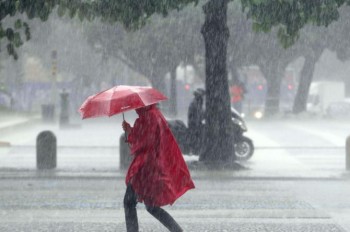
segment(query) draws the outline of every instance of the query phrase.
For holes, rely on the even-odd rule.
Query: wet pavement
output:
[[[345,231],[333,224],[308,224],[300,225],[277,223],[252,223],[248,222],[244,223],[236,222],[238,223],[224,221],[219,226],[216,222],[215,224],[209,221],[203,222],[182,223],[182,220],[177,221],[181,223],[183,231],[193,231],[210,232],[214,231],[231,232],[250,232],[254,231],[259,232],[283,232],[287,231],[300,232],[343,232]],[[25,224],[15,224],[16,228],[9,230],[14,232],[31,231],[45,232],[50,231],[80,232],[89,231],[93,232],[100,231],[108,232],[111,231],[125,231],[123,223],[93,223],[89,222],[85,223],[75,223],[71,222],[65,223],[57,223],[54,222],[50,223],[34,223],[29,226]],[[139,231],[143,232],[167,231],[160,225],[149,223],[143,223]],[[0,226],[1,231],[6,231],[6,227],[14,226],[12,225]]]
[[[111,123],[99,123],[105,119],[81,122],[80,127],[60,128],[55,124],[47,124],[37,123],[18,128],[12,127],[0,135],[0,141],[9,141],[12,146],[0,147],[0,231],[8,232],[17,231],[25,232],[48,231],[125,231],[125,225],[122,201],[125,189],[124,179],[125,173],[119,169],[119,138],[121,134],[121,118],[110,118]],[[239,170],[231,170],[211,171],[199,168],[192,163],[198,158],[191,156],[184,156],[191,168],[191,172],[197,188],[190,191],[172,205],[165,208],[181,225],[185,231],[236,231],[297,232],[350,231],[350,174],[344,170],[344,147],[338,147],[342,141],[338,142],[337,134],[332,132],[333,147],[325,149],[294,149],[291,153],[287,150],[279,147],[277,143],[270,139],[263,123],[249,123],[253,129],[249,132],[256,143],[257,149],[251,161],[240,164],[244,167]],[[35,164],[35,144],[37,134],[44,130],[52,130],[58,138],[58,167],[50,171],[37,171]],[[162,225],[147,213],[142,203],[138,207],[140,231],[166,231]],[[312,141],[317,147],[316,131]],[[273,127],[267,126],[270,133]],[[286,128],[284,134],[290,133]],[[280,136],[276,130],[276,137]],[[321,145],[326,144],[323,139]],[[345,135],[341,134],[340,139]]]
[[[218,176],[212,175],[210,179],[194,179],[197,188],[189,191],[172,206],[164,207],[181,225],[185,231],[264,231],[268,232],[281,231],[319,231],[349,231],[350,227],[348,210],[350,205],[350,182],[343,180],[263,180],[259,179],[241,180],[233,178],[229,180],[223,180]],[[31,179],[21,179],[3,178],[0,182],[0,192],[1,196],[0,205],[0,231],[125,231],[124,216],[122,203],[125,186],[123,178],[81,178],[67,179],[42,177]],[[138,212],[141,231],[166,231],[162,225],[148,214],[143,204],[138,204]]]

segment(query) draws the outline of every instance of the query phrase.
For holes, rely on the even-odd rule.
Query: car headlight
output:
[[[261,111],[257,111],[254,113],[254,117],[258,119],[261,119],[263,117],[263,113]]]

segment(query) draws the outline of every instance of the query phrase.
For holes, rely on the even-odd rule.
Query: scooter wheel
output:
[[[239,161],[245,161],[249,160],[252,156],[254,152],[254,146],[252,140],[248,138],[243,136],[240,141],[236,142],[234,146],[235,148],[235,152],[236,160]]]

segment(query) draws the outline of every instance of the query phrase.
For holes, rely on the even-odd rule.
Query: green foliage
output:
[[[6,17],[12,17],[18,14],[25,14],[29,19],[38,18],[45,22],[53,10],[57,8],[57,12],[59,16],[67,15],[72,18],[77,17],[81,20],[91,20],[98,18],[105,22],[113,23],[120,22],[129,30],[136,30],[143,26],[153,14],[159,14],[166,16],[172,9],[180,10],[191,2],[197,4],[198,0],[111,0],[61,0],[2,0],[0,3],[0,22]],[[22,43],[19,33],[15,35],[14,31],[22,29],[25,35],[27,40],[30,39],[30,32],[28,24],[18,19],[11,30],[5,30],[5,35],[2,27],[0,27],[0,41],[6,37],[8,41],[7,49],[14,58],[17,57],[14,47],[19,47]]]
[[[299,38],[299,33],[296,34],[296,36],[290,36],[286,30],[286,28],[284,27],[280,27],[278,30],[277,35],[281,43],[284,48],[288,48],[292,46]]]
[[[12,42],[14,39],[14,32],[12,28],[7,28],[5,32],[7,39]]]
[[[21,29],[23,24],[22,25],[22,21],[19,19],[17,19],[14,25],[14,28],[17,29]]]
[[[16,48],[20,47],[23,43],[20,35],[17,31],[14,35],[13,43]]]
[[[8,39],[7,40],[7,46],[6,44],[7,51],[10,56],[13,56],[14,60],[18,58],[18,55],[16,51],[16,48],[20,47],[23,43],[21,36],[21,32],[24,31],[27,41],[30,37],[30,32],[28,24],[19,19],[17,19],[14,23],[13,27],[11,29],[11,27],[4,29],[0,23],[0,41],[4,38]]]
[[[1,23],[6,17],[15,17],[20,14],[26,14],[29,19],[35,18],[39,18],[44,21],[47,20],[50,14],[54,8],[58,1],[52,0],[47,1],[43,0],[29,0],[4,0],[0,2],[0,42],[6,38],[7,42],[6,48],[9,55],[15,59],[19,58],[18,57],[15,47],[16,48],[20,47],[23,43],[21,36],[23,32],[27,41],[30,39],[30,30],[28,24],[19,19],[14,22],[13,26],[5,29]]]
[[[24,30],[24,31],[26,38],[27,41],[31,38],[30,29],[28,24],[24,22],[23,25],[25,29]]]
[[[248,13],[248,17],[252,18],[254,22],[253,26],[254,30],[267,32],[273,27],[279,27],[278,34],[280,40],[284,47],[290,47],[298,38],[300,29],[304,27],[305,24],[311,23],[320,26],[327,26],[332,22],[339,18],[338,8],[346,2],[343,0],[306,0],[308,1],[300,0],[241,0],[243,7]]]
[[[15,60],[18,59],[18,56],[14,48],[14,45],[12,43],[8,43],[7,46],[7,50],[9,55],[10,53],[11,57],[12,55]]]
[[[252,25],[252,29],[256,32],[263,32],[267,33],[267,32],[271,31],[271,27],[268,24],[255,22]]]
[[[0,24],[0,42],[1,40],[1,39],[5,37],[5,30],[4,32],[1,22]]]
[[[18,14],[26,14],[29,19],[38,18],[44,21],[47,20],[51,12],[56,9],[59,16],[68,15],[72,18],[77,17],[81,20],[92,20],[99,17],[103,22],[113,23],[120,22],[129,30],[137,30],[144,26],[151,16],[155,14],[159,14],[166,17],[171,10],[179,10],[191,3],[197,4],[199,0],[97,0],[2,0],[0,3],[0,22],[6,17],[12,17]],[[278,34],[280,40],[285,47],[291,46],[298,38],[300,29],[306,24],[311,23],[320,26],[328,26],[332,21],[337,20],[339,16],[338,9],[343,4],[350,4],[350,0],[241,0],[243,8],[247,12],[249,17],[254,21],[253,28],[256,31],[268,32],[274,27],[279,27]],[[27,24],[18,19],[11,30],[5,30],[0,26],[0,40],[7,38],[9,44],[14,45],[7,51],[13,51],[13,47],[18,47],[22,42],[21,38],[15,35],[15,30],[23,30],[27,40],[30,39],[30,31]]]

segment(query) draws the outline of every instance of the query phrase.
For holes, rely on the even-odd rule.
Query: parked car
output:
[[[347,98],[343,100],[330,103],[326,111],[327,112],[327,116],[334,118],[346,118],[350,117],[350,98]]]

